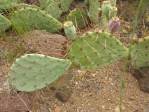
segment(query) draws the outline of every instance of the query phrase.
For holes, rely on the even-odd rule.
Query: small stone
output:
[[[121,106],[116,106],[115,111],[116,112],[121,112],[120,107]],[[123,105],[121,108],[124,112],[125,108]]]
[[[143,67],[141,68],[132,70],[133,75],[135,76],[138,81],[140,87],[140,91],[141,90],[145,92],[149,93],[149,67]]]
[[[67,102],[69,99],[71,95],[71,92],[69,88],[64,87],[56,91],[55,97],[62,102]]]

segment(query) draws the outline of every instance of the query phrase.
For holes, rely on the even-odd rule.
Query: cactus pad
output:
[[[64,12],[68,11],[71,4],[74,0],[60,0],[61,8],[63,12]]]
[[[0,14],[0,33],[3,32],[11,26],[11,24],[9,20],[7,18]]]
[[[68,11],[71,4],[73,0],[39,0],[40,6],[42,9],[46,10],[49,14],[58,19],[60,18],[61,14]]]
[[[27,31],[34,30],[34,29],[45,30],[49,32],[57,32],[62,28],[62,24],[57,20],[51,16],[47,14],[45,13],[47,12],[41,11],[42,10],[36,8],[26,7],[27,8],[23,8],[18,10],[13,13],[15,14],[12,14],[11,19],[12,24],[15,29],[18,33],[23,33]]]
[[[137,69],[141,67],[148,67],[149,65],[149,36],[147,37],[143,38],[145,39],[140,39],[139,42],[134,45],[133,44],[130,48],[130,50],[131,64],[133,67]]]
[[[21,1],[19,0],[0,0],[0,13],[2,9],[3,10],[9,9]]]
[[[128,56],[128,52],[127,48],[124,47],[120,41],[110,35],[111,34],[105,33],[91,33],[91,32],[81,37],[76,39],[72,44],[70,49],[69,56],[72,61],[75,65],[80,67],[83,69],[94,69],[99,68],[103,66],[111,63],[116,61],[120,59]]]
[[[56,19],[60,18],[60,17],[62,13],[62,11],[59,6],[58,2],[56,2],[53,0],[53,2],[52,0],[46,8],[45,7],[46,12],[47,12],[52,16],[55,18],[58,18]]]
[[[84,10],[77,8],[73,10],[72,10],[69,14],[67,18],[68,21],[72,21],[76,28],[84,28],[87,24],[87,16],[85,12],[84,11]]]
[[[16,60],[16,61],[11,67],[11,69],[9,73],[9,82],[11,86],[20,91],[24,91],[29,92],[37,90],[43,88],[57,80],[59,77],[63,75],[66,70],[70,67],[71,63],[69,60],[61,59],[56,58],[43,55],[37,54],[27,54]]]
[[[99,11],[100,7],[100,3],[99,0],[88,0],[89,4],[88,2],[89,6],[89,12],[88,12],[90,20],[94,23],[98,23],[99,21],[99,15],[100,9]]]

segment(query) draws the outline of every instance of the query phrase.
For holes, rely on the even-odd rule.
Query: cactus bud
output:
[[[120,21],[118,17],[114,18],[109,21],[109,31],[112,33],[118,32],[120,29]]]
[[[76,30],[75,26],[74,26],[72,21],[66,21],[64,24],[64,29],[65,35],[69,38],[74,39],[76,36]]]

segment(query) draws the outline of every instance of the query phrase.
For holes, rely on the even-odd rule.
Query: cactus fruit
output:
[[[45,13],[47,12],[42,11],[39,9],[30,7],[26,7],[26,8],[19,9],[13,13],[11,17],[10,16],[12,24],[15,29],[18,33],[23,33],[27,31],[34,30],[34,29],[45,30],[49,32],[57,32],[62,28],[62,24],[57,20],[51,16],[47,14]]]
[[[149,67],[149,36],[147,37],[143,38],[145,39],[140,39],[139,42],[134,45],[131,45],[130,48],[130,53],[131,65],[136,69],[143,67]]]
[[[0,33],[3,32],[8,29],[11,25],[11,23],[7,18],[0,14]]]
[[[99,21],[99,16],[100,8],[100,4],[99,0],[88,0],[89,9],[87,10],[89,10],[88,13],[90,20],[94,23],[98,23]]]
[[[120,30],[121,22],[120,24],[120,19],[117,17],[113,18],[109,21],[109,24],[108,28],[109,26],[109,31],[112,33],[118,32]]]
[[[11,67],[11,69],[9,73],[9,82],[11,86],[20,91],[32,92],[33,91],[43,88],[57,80],[59,77],[63,75],[66,70],[68,70],[71,64],[71,63],[69,60],[56,58],[39,54],[27,54],[18,59],[16,59],[16,61]]]
[[[77,29],[86,27],[87,25],[87,20],[88,22],[87,17],[87,16],[85,12],[84,11],[84,10],[77,8],[73,10],[72,10],[67,17],[68,22],[69,21],[72,21],[75,26]]]
[[[76,33],[76,29],[72,22],[70,21],[66,21],[64,24],[64,28],[65,34],[68,38],[73,39],[75,39],[77,35]]]
[[[94,69],[102,67],[105,65],[110,64],[113,62],[114,62],[128,56],[128,51],[126,47],[124,47],[120,41],[110,35],[111,34],[106,33],[102,32],[104,33],[91,32],[93,33],[89,33],[81,37],[76,39],[72,44],[70,48],[69,54],[69,58],[70,58],[74,65],[78,66],[83,69]]]

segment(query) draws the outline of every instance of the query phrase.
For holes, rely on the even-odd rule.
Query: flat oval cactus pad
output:
[[[24,91],[29,92],[37,90],[43,88],[57,80],[59,77],[63,75],[66,70],[70,67],[71,63],[69,60],[61,59],[52,57],[39,54],[27,54],[15,60],[17,61],[11,66],[11,69],[9,73],[9,82],[11,86],[20,91]]]

